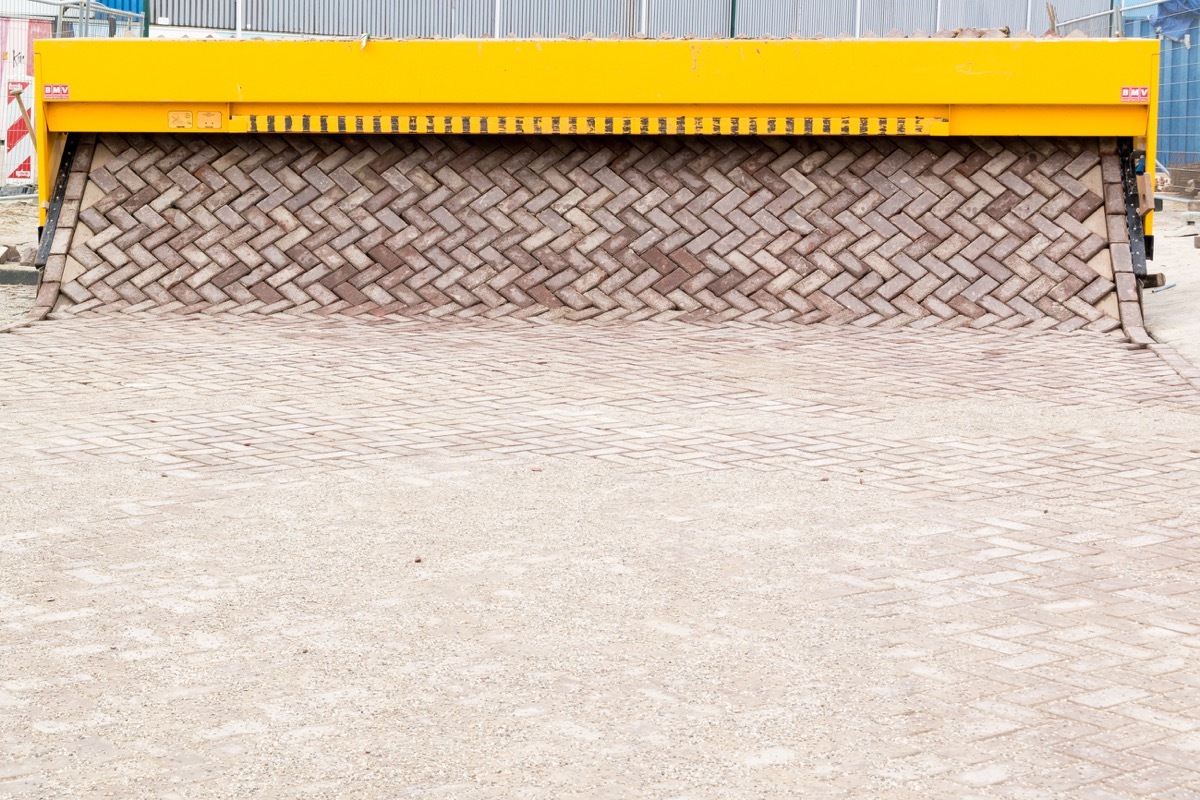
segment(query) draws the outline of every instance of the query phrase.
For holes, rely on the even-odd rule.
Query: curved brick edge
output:
[[[1146,330],[1130,251],[1125,196],[1116,138],[1100,139],[1101,168],[1104,187],[1104,207],[1111,259],[1122,330],[1130,343],[1138,347],[1147,347],[1156,343]]]
[[[24,316],[8,323],[0,324],[0,334],[6,333],[29,326],[37,322],[45,319],[50,311],[50,307],[35,307]]]
[[[70,175],[55,235],[47,262],[41,274],[33,306],[22,318],[0,327],[0,334],[29,326],[50,316],[61,297],[61,289],[69,250],[74,237],[84,190],[86,185],[95,147],[95,135],[85,135],[81,140],[70,168]]]
[[[1105,194],[1105,211],[1122,332],[1131,346],[1141,349],[1150,349],[1187,383],[1200,392],[1200,368],[1190,362],[1168,343],[1159,342],[1146,330],[1142,305],[1133,268],[1128,236],[1125,196],[1121,178],[1120,164],[1115,139],[1101,139],[1100,146]]]
[[[1122,331],[1130,343],[1138,347],[1147,347],[1157,343],[1146,330],[1136,277],[1134,273],[1128,240],[1110,244],[1110,248]],[[1123,210],[1119,218],[1121,226],[1126,225]]]
[[[1144,346],[1154,352],[1167,364],[1185,381],[1200,393],[1200,367],[1192,363],[1181,354],[1170,344],[1158,342],[1151,338],[1151,343]]]
[[[1110,240],[1109,172],[1097,140],[1005,139],[770,139],[502,137],[156,136],[102,134],[82,142],[72,170],[61,232],[76,228],[75,238],[55,236],[43,291],[57,296],[51,317],[91,311],[515,318],[780,322],[926,327],[1019,327],[1106,332],[1137,328],[1134,311],[1119,306]]]

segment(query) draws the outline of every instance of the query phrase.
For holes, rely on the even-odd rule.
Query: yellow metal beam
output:
[[[69,102],[104,101],[230,103],[458,104],[581,105],[636,104],[740,104],[753,106],[900,103],[1043,105],[1116,105],[1123,86],[1148,86],[1154,77],[1155,41],[974,39],[879,40],[539,41],[519,40],[281,41],[59,40],[39,40],[35,50],[45,57],[44,82],[69,86]]]
[[[217,129],[245,129],[251,116],[280,115],[484,117],[629,117],[856,118],[942,117],[953,135],[994,134],[996,124],[1028,134],[1144,134],[1149,123],[1147,102],[1122,102],[1122,90],[1155,83],[1158,46],[1157,41],[954,39],[779,41],[536,41],[514,40],[386,41],[276,41],[43,40],[35,44],[49,101],[51,130],[127,130],[135,118],[141,131],[199,128],[202,109],[222,113]]]
[[[943,39],[905,40],[653,40],[200,41],[59,39],[35,42],[40,165],[45,187],[52,177],[52,140],[67,132],[243,132],[303,129],[307,117],[310,131],[417,132],[545,132],[663,134],[996,135],[1147,136],[1152,130],[1151,103],[1156,95],[1158,42],[1153,40]],[[1149,102],[1135,90],[1150,88]]]

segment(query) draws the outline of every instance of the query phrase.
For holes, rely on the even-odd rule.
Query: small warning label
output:
[[[32,158],[26,158],[8,176],[9,180],[29,180],[33,178],[32,163]]]
[[[1145,103],[1149,102],[1149,87],[1141,86],[1142,87],[1130,86],[1121,88],[1121,102],[1138,103]]]
[[[68,84],[46,84],[43,88],[43,98],[46,100],[65,100],[69,99],[70,92]]]

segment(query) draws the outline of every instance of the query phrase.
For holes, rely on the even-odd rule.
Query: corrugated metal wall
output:
[[[942,13],[942,28],[951,29],[963,27],[995,28],[1008,27],[1014,33],[1027,30],[1037,35],[1046,34],[1051,27],[1045,0],[943,0]],[[1056,11],[1058,20],[1062,21],[1109,10],[1113,4],[1113,0],[1057,0],[1052,3]]]
[[[151,22],[155,23],[159,19],[167,19],[167,24],[188,27],[207,27],[225,29],[235,28],[235,0],[151,0]],[[296,31],[312,34],[315,31]]]
[[[648,10],[647,34],[651,36],[659,36],[666,34],[674,37],[691,36],[706,38],[728,36],[730,31],[730,12],[732,0],[716,0],[712,2],[697,2],[697,0],[651,0]]]
[[[854,35],[856,0],[820,0],[820,2],[803,2],[799,11],[796,29],[797,34],[804,37],[811,37],[819,35],[834,37],[841,35]]]
[[[738,0],[735,33],[740,36],[762,37],[766,36],[783,37],[795,33],[799,24],[802,2],[798,0]]]
[[[379,0],[334,3],[327,0],[245,0],[243,25],[246,31],[273,33],[296,33],[331,36],[357,36],[366,33],[382,37],[451,37],[461,35],[472,37],[491,36],[493,27],[494,0],[406,0],[402,2]],[[170,25],[189,27],[235,28],[236,0],[153,0],[152,22],[165,17]]]
[[[897,30],[906,34],[919,30],[929,33],[934,33],[936,24],[937,0],[908,0],[908,2],[896,2],[892,0],[864,0],[861,30],[864,34],[871,31],[880,36]]]
[[[492,35],[492,0],[406,0],[402,2],[354,2],[332,3],[327,0],[246,0],[244,7],[244,25],[247,30],[280,33],[298,32],[337,36],[358,36],[364,33],[380,36],[452,37],[457,36],[480,37]]]
[[[371,35],[393,37],[424,36],[490,36],[495,26],[498,2],[501,35],[555,37],[562,34],[631,37],[641,29],[642,0],[341,0],[244,0],[246,31],[342,36]],[[735,35],[774,37],[855,34],[857,0],[736,0]],[[1044,0],[940,0],[941,27],[1009,27],[1014,33],[1029,27],[1035,33],[1043,33],[1050,27]],[[729,36],[733,0],[649,0],[647,33],[651,36]],[[896,29],[906,34],[919,29],[929,33],[936,31],[939,0],[861,0],[862,18],[857,29],[882,36]],[[234,0],[152,0],[152,20],[167,17],[173,26],[234,28]],[[1055,4],[1060,20],[1109,9],[1112,0],[1059,0]]]
[[[1011,1],[1007,0],[943,0],[941,24],[944,29],[952,29],[965,27],[994,28],[1008,27],[1015,33],[1026,29],[1026,21],[1029,11],[1029,3],[1022,0]]]
[[[598,36],[632,37],[637,30],[638,0],[575,0],[569,3],[558,0],[505,0],[501,7],[502,34],[520,37],[582,36],[589,33]]]

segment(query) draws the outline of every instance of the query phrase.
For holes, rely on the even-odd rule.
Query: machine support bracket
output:
[[[33,262],[38,269],[44,268],[49,258],[51,248],[61,213],[75,155],[78,147],[80,134],[71,132],[68,136],[64,145],[62,157],[53,188],[44,226],[40,230],[39,246]]]
[[[1161,285],[1163,275],[1157,274],[1152,276],[1148,274],[1148,250],[1144,223],[1140,210],[1140,200],[1136,170],[1137,161],[1145,154],[1141,151],[1135,150],[1131,138],[1121,136],[1118,140],[1118,154],[1120,161],[1130,251],[1134,275],[1142,286],[1152,286]]]

